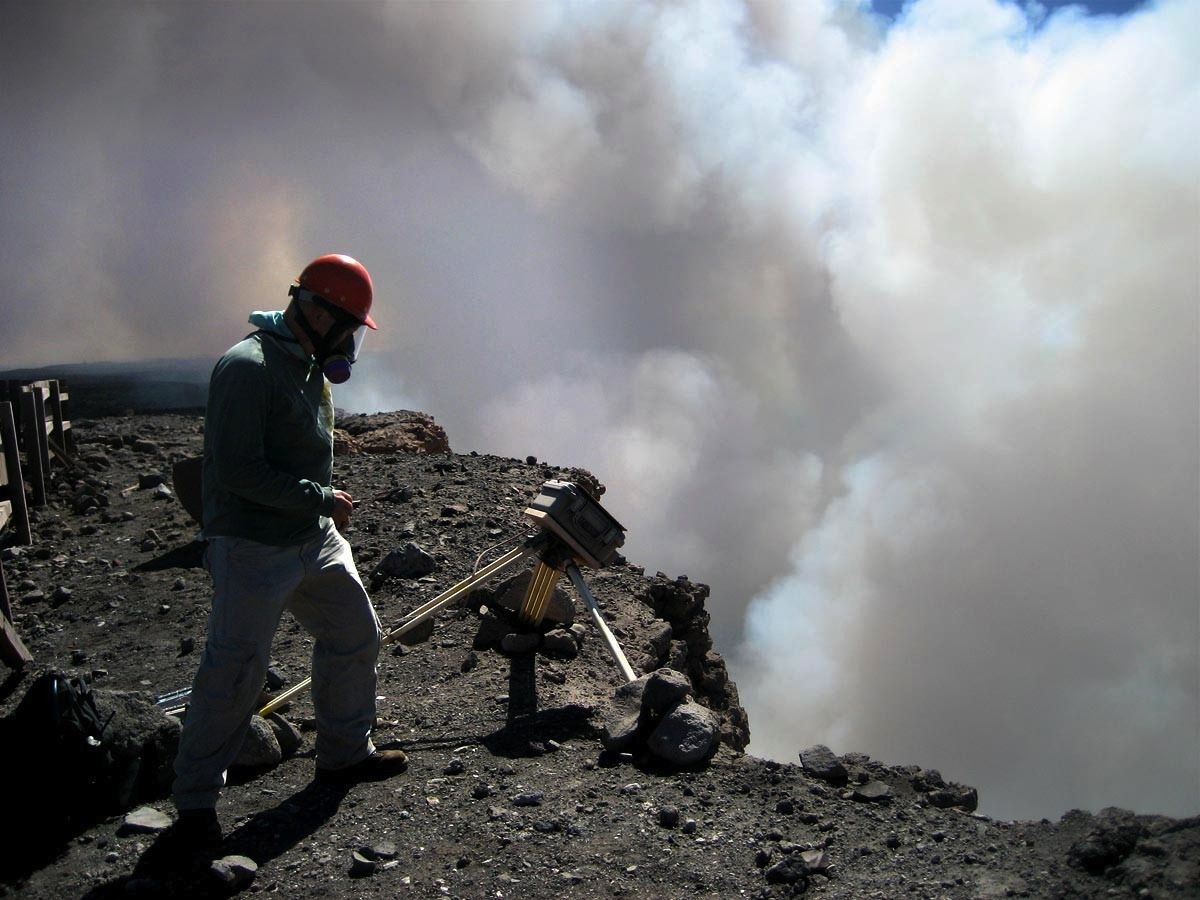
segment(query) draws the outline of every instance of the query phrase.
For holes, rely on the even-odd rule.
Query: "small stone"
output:
[[[877,781],[871,781],[854,789],[852,793],[852,799],[859,802],[886,804],[891,802],[893,798],[893,791],[887,784]]]
[[[804,771],[812,776],[834,784],[845,784],[848,779],[848,774],[846,768],[827,746],[818,744],[801,751],[800,758]]]
[[[381,582],[385,577],[419,578],[432,573],[436,570],[436,562],[432,556],[410,541],[400,548],[390,551],[375,568],[370,577],[373,582]]]
[[[773,884],[794,884],[805,879],[808,873],[808,869],[801,858],[794,856],[787,856],[766,868],[764,874],[768,883]]]
[[[543,638],[543,649],[547,652],[563,656],[567,658],[575,658],[578,654],[579,646],[571,632],[565,629],[553,629],[545,634]]]
[[[370,860],[390,860],[396,858],[398,854],[397,846],[392,842],[388,841],[381,841],[376,843],[360,847],[358,851],[361,855]]]
[[[809,873],[825,873],[830,867],[830,863],[827,852],[822,849],[813,849],[800,852],[800,858]]]
[[[694,834],[697,830],[697,823],[695,819],[688,818],[685,821],[682,828],[682,832],[689,835]]]
[[[118,835],[122,836],[132,834],[158,833],[164,831],[172,825],[172,819],[167,814],[149,806],[144,806],[136,809],[126,815],[118,831]]]
[[[659,824],[666,828],[675,828],[679,824],[680,814],[678,808],[668,805],[660,808],[658,814]]]
[[[353,877],[364,877],[373,875],[377,867],[377,863],[358,851],[352,851],[352,860],[349,874]]]
[[[153,489],[151,495],[154,500],[159,501],[172,499],[174,496],[173,492],[165,484],[161,484]]]
[[[463,761],[460,757],[454,756],[449,761],[447,765],[443,770],[443,774],[450,776],[462,775],[465,770],[465,765]]]
[[[179,652],[179,656],[183,656],[191,654],[195,648],[195,639],[191,636],[180,638]]]
[[[792,815],[795,811],[795,805],[793,800],[789,799],[782,799],[776,805],[776,812],[782,815]]]
[[[71,590],[64,586],[57,586],[51,595],[50,599],[53,605],[58,606],[70,600],[73,595]]]
[[[257,769],[277,765],[282,759],[282,749],[269,724],[262,718],[256,715],[251,718],[251,724],[239,753],[234,762],[235,766]]]
[[[525,807],[540,806],[544,798],[543,792],[537,791],[525,792],[514,795],[511,800],[514,806]]]
[[[485,799],[493,795],[494,792],[490,785],[484,782],[480,782],[473,787],[471,794],[474,799],[478,800]]]
[[[972,813],[978,807],[978,793],[975,788],[958,785],[949,785],[943,788],[933,790],[927,795],[930,805],[939,808],[959,808]]]
[[[266,719],[279,745],[282,757],[287,758],[298,752],[304,742],[299,730],[279,712],[272,712]]]
[[[885,840],[885,846],[893,850],[900,848],[901,843],[899,836],[893,833],[887,836]]]
[[[541,641],[541,635],[535,632],[528,632],[524,633],[507,633],[501,641],[501,648],[505,653],[516,654],[531,652],[537,648]]]
[[[239,890],[253,881],[257,874],[258,866],[253,860],[247,857],[238,855],[231,855],[212,862],[209,870],[214,879],[231,890]]]
[[[84,651],[80,649],[73,649],[71,652],[71,656],[72,664],[76,666],[82,665],[87,660],[88,654]]]
[[[765,868],[771,861],[773,854],[768,848],[760,847],[756,850],[755,859],[755,864],[757,868]]]

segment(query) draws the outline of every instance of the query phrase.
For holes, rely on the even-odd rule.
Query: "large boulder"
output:
[[[719,740],[719,728],[717,717],[709,710],[693,701],[685,701],[674,707],[659,723],[650,735],[648,741],[648,748],[663,760],[678,766],[688,766],[708,758],[715,750]]]
[[[681,673],[668,669],[660,669],[618,687],[604,716],[602,727],[604,746],[611,751],[648,752],[660,760],[676,766],[689,766],[711,756],[720,740],[720,719],[714,712],[689,699],[692,686]]]

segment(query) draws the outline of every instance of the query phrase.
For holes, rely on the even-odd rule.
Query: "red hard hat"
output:
[[[369,273],[361,263],[349,256],[341,254],[326,254],[316,258],[307,265],[297,279],[300,286],[317,294],[329,302],[344,310],[372,329],[376,329],[377,325],[369,314],[373,297],[373,285]]]

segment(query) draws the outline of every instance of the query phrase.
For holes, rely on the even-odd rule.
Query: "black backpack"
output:
[[[63,671],[51,670],[36,679],[9,718],[8,733],[25,762],[29,774],[44,773],[60,786],[68,788],[76,801],[86,805],[96,801],[111,783],[113,772],[113,757],[105,741],[105,733],[113,715],[102,717],[89,683],[83,677],[68,677]]]

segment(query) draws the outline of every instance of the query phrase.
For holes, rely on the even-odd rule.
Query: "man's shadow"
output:
[[[227,835],[218,847],[206,851],[182,855],[169,830],[160,834],[152,845],[144,852],[131,874],[100,886],[87,894],[85,900],[158,894],[177,898],[213,896],[218,890],[205,871],[213,860],[232,855],[242,855],[251,859],[260,867],[282,855],[318,831],[337,811],[351,786],[319,783],[315,780],[271,809],[259,812]]]
[[[223,855],[235,854],[249,856],[260,866],[280,856],[319,830],[337,811],[352,786],[320,783],[315,780],[273,808],[260,812],[228,834],[222,844]]]

